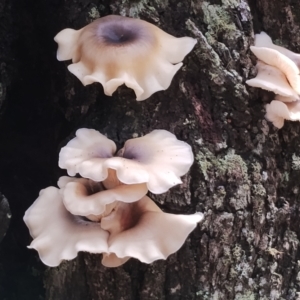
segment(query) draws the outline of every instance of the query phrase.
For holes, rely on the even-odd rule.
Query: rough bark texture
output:
[[[272,94],[245,86],[245,80],[256,72],[253,66],[255,60],[249,50],[255,32],[266,30],[278,43],[300,53],[300,1],[236,0],[183,1],[171,0],[140,1],[120,0],[102,1],[80,0],[64,1],[54,0],[34,1],[0,0],[0,107],[1,111],[0,144],[0,189],[9,199],[13,217],[8,233],[0,245],[0,299],[92,300],[163,299],[300,299],[299,227],[300,123],[287,122],[282,130],[277,130],[264,119],[264,104],[272,99]],[[94,128],[106,134],[120,146],[134,135],[140,136],[158,128],[167,129],[192,145],[196,160],[190,172],[184,179],[184,183],[167,193],[153,198],[166,212],[180,213],[205,212],[205,220],[189,237],[183,247],[166,261],[157,261],[149,266],[132,259],[122,267],[110,270],[100,265],[100,256],[81,253],[76,260],[62,263],[58,268],[47,269],[39,262],[36,252],[25,249],[31,240],[22,220],[24,212],[36,198],[40,189],[55,184],[59,175],[64,174],[57,166],[58,151],[79,127]],[[54,35],[63,28],[69,27],[78,29],[94,19],[112,13],[141,18],[154,24],[176,36],[190,36],[198,39],[197,45],[184,61],[184,66],[175,77],[169,89],[155,94],[144,102],[136,102],[133,91],[121,87],[112,97],[105,96],[99,83],[84,87],[66,68],[66,64],[55,60],[56,45],[53,41]]]

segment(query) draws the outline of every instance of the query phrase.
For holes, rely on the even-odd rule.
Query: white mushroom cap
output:
[[[88,137],[93,135],[88,134],[90,129],[79,129],[76,134],[78,136],[72,140],[61,150],[59,162],[59,166],[63,168],[67,168],[68,173],[73,176],[76,170],[81,176],[97,181],[102,181],[107,178],[110,169],[116,170],[116,176],[122,183],[129,184],[133,184],[146,183],[149,190],[156,194],[164,193],[173,186],[182,183],[180,177],[187,173],[193,163],[194,159],[191,147],[187,143],[177,140],[175,135],[165,130],[155,130],[148,134],[142,137],[128,140],[119,152],[120,157],[103,158],[98,153],[109,153],[106,157],[112,155],[112,147],[108,148],[107,144],[102,143],[105,151],[101,149],[101,143],[94,143],[92,138],[84,137],[83,133],[87,133]],[[98,133],[99,139],[96,131],[92,130],[96,141],[105,136]]]
[[[59,45],[63,45],[58,48],[57,53],[57,60],[62,61],[67,60],[71,60],[72,58],[75,54],[77,49],[76,45],[77,41],[80,36],[82,30],[78,30],[70,29],[69,28],[61,31],[55,36],[54,41]]]
[[[296,99],[292,101],[296,101],[299,97],[292,87],[291,87],[284,74],[278,69],[272,66],[266,64],[260,61],[256,65],[258,72],[255,78],[245,81],[250,86],[264,89],[286,97],[293,97],[285,100],[292,99]]]
[[[183,244],[189,234],[203,218],[203,213],[197,213],[190,215],[176,215],[163,213],[149,197],[145,196],[140,201],[129,204],[125,203],[120,203],[111,214],[101,219],[101,227],[110,232],[108,254],[110,255],[115,254],[117,258],[124,258],[133,257],[145,263],[150,263],[159,259],[165,259],[171,254],[177,251]],[[110,262],[107,256],[104,256],[103,264],[108,266],[117,264],[118,262],[113,255]]]
[[[134,89],[137,100],[144,100],[150,96],[156,91],[163,90],[168,88],[174,75],[182,65],[181,61],[192,49],[196,43],[196,40],[188,37],[176,38],[166,33],[150,23],[137,19],[128,18],[114,15],[110,15],[96,20],[78,31],[70,29],[63,30],[54,38],[58,45],[57,59],[62,60],[72,59],[73,64],[69,65],[68,69],[85,85],[95,82],[100,82],[103,86],[105,94],[110,96],[120,85],[124,84],[128,87]]]
[[[177,140],[175,135],[165,130],[155,130],[150,133],[142,137],[128,140],[125,144],[123,149],[119,151],[121,157],[114,157],[105,161],[105,166],[112,169],[116,170],[116,174],[119,180],[126,184],[133,184],[146,182],[149,190],[153,193],[158,194],[166,192],[170,188],[175,185],[182,183],[180,177],[187,173],[193,163],[194,159],[191,147],[185,142]]]
[[[29,229],[31,235],[34,239],[29,247],[37,250],[43,263],[49,266],[58,266],[62,260],[70,260],[76,257],[79,251],[86,251],[92,253],[98,253],[107,252],[107,247],[108,233],[101,228],[99,223],[88,222],[69,213],[64,207],[62,198],[59,193],[58,189],[54,187],[49,187],[41,191],[38,198],[26,212],[24,217],[24,221]]]
[[[278,69],[284,73],[287,79],[291,86],[296,92],[296,93],[300,94],[300,83],[299,70],[297,66],[294,62],[284,55],[277,51],[273,49],[264,47],[259,47],[251,46],[250,48],[257,58],[265,63]]]
[[[81,128],[76,131],[76,137],[69,141],[67,145],[61,149],[59,156],[59,168],[67,169],[68,175],[73,176],[77,173],[86,178],[90,178],[96,181],[103,181],[108,175],[107,168],[103,168],[103,163],[107,158],[112,157],[116,150],[116,146],[115,143],[94,129]]]
[[[74,178],[75,180],[67,183],[62,191],[64,195],[62,195],[64,204],[67,210],[74,215],[86,216],[93,215],[100,215],[104,213],[107,205],[117,201],[125,202],[129,203],[137,201],[147,194],[148,190],[145,183],[129,185],[120,185],[112,189],[107,190],[96,188],[95,190],[92,186],[99,186],[100,184],[90,180],[86,179],[79,181]],[[65,179],[61,178],[60,181]]]
[[[284,124],[284,120],[299,121],[300,121],[300,101],[297,101],[289,103],[284,103],[280,101],[274,100],[271,103],[266,105],[266,119],[273,123],[274,126],[278,128],[282,128]]]
[[[273,44],[271,37],[264,32],[259,33],[261,34],[256,34],[255,37],[255,41],[254,45],[257,47],[264,47],[273,49],[281,53],[286,56],[296,64],[299,69],[300,63],[300,54],[295,53],[281,46],[280,46]]]

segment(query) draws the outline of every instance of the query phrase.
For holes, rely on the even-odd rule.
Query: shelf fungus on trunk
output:
[[[54,39],[58,44],[57,59],[61,61],[64,60],[72,60],[72,64],[68,66],[69,71],[75,75],[85,86],[94,82],[98,82],[102,84],[105,94],[111,96],[120,85],[124,84],[128,87],[133,89],[138,100],[145,100],[157,91],[168,89],[173,77],[182,65],[182,61],[187,54],[191,51],[196,43],[195,39],[188,37],[177,38],[170,35],[153,25],[143,20],[114,15],[110,15],[98,19],[79,30],[65,29],[58,33]]]
[[[180,141],[171,133],[165,130],[155,130],[145,136],[127,141],[114,158],[113,154],[116,150],[115,144],[97,131],[83,128],[78,130],[75,137],[60,151],[59,166],[67,169],[68,173],[72,175],[78,173],[87,178],[79,178],[63,176],[58,181],[59,188],[49,187],[41,191],[39,197],[25,213],[24,220],[30,231],[33,241],[29,247],[37,250],[42,261],[48,266],[57,266],[63,260],[74,259],[79,251],[103,254],[102,264],[108,267],[118,267],[132,257],[148,264],[159,259],[165,259],[180,248],[190,233],[204,217],[200,212],[189,215],[177,215],[165,213],[147,196],[148,189],[154,193],[163,193],[176,184],[181,183],[180,176],[186,174],[193,162],[193,154],[191,148],[187,143]]]
[[[255,35],[255,45],[249,48],[259,60],[256,66],[258,71],[256,77],[246,81],[248,85],[261,88],[275,93],[276,95],[271,103],[266,105],[266,119],[272,122],[275,127],[282,128],[284,124],[284,120],[300,121],[300,77],[299,73],[300,59],[300,54],[295,53],[283,47],[273,44],[272,40],[264,31]]]

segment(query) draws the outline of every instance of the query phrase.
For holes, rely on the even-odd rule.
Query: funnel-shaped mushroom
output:
[[[102,83],[105,94],[110,96],[120,85],[124,84],[135,91],[137,100],[144,100],[149,97],[155,92],[160,90],[164,90],[168,88],[174,75],[182,65],[181,61],[192,49],[196,43],[196,40],[188,37],[176,38],[166,33],[152,24],[138,19],[134,19],[115,15],[110,15],[99,19],[86,26],[80,30],[65,29],[58,33],[54,39],[58,43],[57,60],[67,60],[72,59],[72,64],[67,68],[85,85],[95,82]]]
[[[131,204],[119,202],[112,212],[108,216],[101,218],[101,227],[109,232],[110,236],[108,242],[108,253],[104,254],[102,262],[105,266],[114,267],[126,261],[129,257],[133,257],[145,263],[150,263],[159,259],[165,259],[171,254],[177,251],[183,244],[189,234],[203,218],[203,213],[197,213],[190,215],[175,215],[162,212],[154,202],[149,197],[145,196],[140,200]]]
[[[298,94],[300,94],[300,83],[299,70],[297,66],[293,61],[283,54],[273,49],[264,47],[259,47],[251,46],[250,48],[257,58],[265,63],[278,69],[285,74],[286,77],[291,86],[296,92]]]
[[[80,250],[92,253],[103,253],[102,263],[109,267],[116,267],[124,263],[132,257],[136,258],[145,263],[149,263],[159,259],[165,259],[180,248],[189,234],[203,218],[203,213],[197,213],[190,215],[174,215],[162,212],[150,198],[145,196],[137,202],[129,203],[116,201],[105,206],[105,211],[99,216],[93,215],[95,222],[90,222],[83,218],[71,214],[63,205],[63,197],[57,188],[49,187],[40,192],[39,197],[25,213],[24,220],[34,240],[29,247],[37,250],[43,263],[49,266],[58,266],[62,260],[69,260],[75,258]],[[69,179],[61,179],[60,183],[66,183],[64,189],[70,184]],[[79,180],[74,182],[83,182]]]
[[[105,166],[112,169],[116,170],[116,174],[119,180],[126,184],[133,184],[146,182],[148,188],[152,193],[159,194],[165,192],[175,185],[182,183],[180,177],[187,173],[192,164],[194,159],[191,147],[185,142],[177,140],[176,136],[165,130],[155,130],[150,133],[142,137],[128,140],[119,152],[120,157],[114,157],[105,161]]]
[[[284,124],[284,120],[299,121],[300,121],[300,101],[297,101],[289,103],[284,103],[280,101],[274,100],[271,103],[266,105],[266,119],[273,123],[274,126],[278,128],[282,128]]]
[[[257,47],[261,47],[270,48],[275,50],[281,53],[287,57],[291,60],[296,64],[299,69],[300,65],[300,54],[295,53],[281,46],[280,46],[273,44],[271,37],[266,34],[268,33],[262,32],[260,34],[256,34],[255,37],[255,41],[254,45]]]
[[[137,201],[147,194],[148,190],[145,183],[129,185],[120,185],[108,190],[104,190],[100,183],[85,179],[78,180],[77,178],[71,178],[71,180],[64,186],[60,183],[68,181],[63,177],[58,181],[58,185],[62,190],[62,195],[64,204],[67,210],[74,215],[86,216],[93,215],[100,215],[104,213],[107,205],[117,201],[130,203]]]
[[[261,88],[266,90],[271,91],[277,94],[284,96],[285,102],[296,101],[299,97],[287,80],[285,75],[278,69],[274,67],[259,61],[256,66],[258,71],[257,76],[254,78],[246,81],[247,84],[253,87]]]
[[[158,194],[166,192],[169,188],[182,182],[180,177],[187,173],[193,162],[194,158],[191,148],[187,143],[177,140],[176,136],[165,130],[155,130],[150,133],[142,137],[128,140],[118,154],[120,156],[104,159],[97,154],[102,152],[101,143],[94,144],[91,139],[86,143],[82,135],[77,135],[77,137],[69,142],[61,151],[59,162],[60,167],[66,167],[70,175],[74,175],[74,169],[82,176],[97,181],[101,181],[107,178],[109,169],[116,170],[116,176],[122,183],[129,184],[133,184],[146,183],[149,190],[154,193]],[[81,132],[88,132],[89,129],[80,129]],[[107,149],[106,144],[103,144],[105,149]],[[99,133],[99,139],[103,136]],[[93,134],[97,135],[93,129]],[[94,140],[98,140],[97,136]],[[73,151],[74,144],[76,146]]]
[[[63,205],[63,201],[58,189],[54,187],[48,187],[40,192],[39,197],[25,213],[24,220],[30,231],[31,235],[34,239],[29,247],[37,250],[43,263],[49,266],[58,266],[62,260],[70,260],[76,257],[79,251],[86,251],[92,253],[98,253],[107,252],[107,242],[109,234],[101,228],[99,223],[88,222],[79,217],[73,215],[68,212]]]
[[[76,131],[76,137],[69,141],[67,145],[61,149],[59,156],[59,168],[67,169],[68,175],[73,176],[77,173],[81,174],[84,178],[91,178],[96,181],[103,181],[108,175],[107,168],[103,168],[103,163],[107,158],[112,157],[116,150],[116,146],[115,143],[94,129],[81,128]]]

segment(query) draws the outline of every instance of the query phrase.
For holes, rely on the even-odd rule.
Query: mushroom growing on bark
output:
[[[256,66],[258,71],[256,77],[246,81],[249,86],[260,88],[270,91],[283,96],[285,100],[285,102],[296,101],[299,97],[295,91],[290,85],[285,76],[283,72],[276,68],[272,66],[266,64],[260,61],[259,60]]]
[[[137,201],[130,203],[115,201],[105,205],[106,201],[105,196],[99,201],[104,208],[98,216],[93,210],[91,215],[84,217],[72,214],[63,204],[73,202],[75,206],[79,201],[64,191],[68,184],[76,182],[72,179],[63,178],[59,181],[66,183],[61,193],[56,187],[49,187],[41,191],[39,197],[25,213],[24,220],[34,239],[29,247],[37,250],[43,263],[49,266],[58,266],[62,260],[69,260],[75,258],[80,250],[92,253],[103,253],[102,263],[108,267],[116,267],[124,263],[131,257],[136,258],[145,263],[150,263],[159,259],[165,259],[180,248],[189,234],[203,218],[203,213],[197,213],[190,215],[175,215],[162,212],[150,198],[145,196]],[[79,203],[79,212],[83,204]],[[87,181],[81,183],[89,184]]]
[[[259,47],[251,46],[250,48],[257,58],[267,64],[276,68],[282,72],[286,77],[291,87],[295,90],[297,94],[300,94],[300,83],[299,70],[297,66],[293,61],[283,54],[273,49],[264,47]]]
[[[59,165],[66,168],[70,174],[86,174],[88,178],[61,177],[58,182],[59,189],[53,187],[49,187],[41,191],[39,197],[25,213],[24,220],[34,240],[29,247],[37,250],[42,261],[49,266],[56,266],[64,259],[73,259],[79,251],[85,251],[93,253],[103,253],[103,265],[110,267],[116,267],[123,264],[132,257],[146,263],[150,263],[159,259],[165,259],[180,248],[189,234],[203,218],[203,213],[197,213],[190,215],[176,215],[165,213],[146,195],[148,188],[155,193],[162,193],[174,185],[181,182],[180,177],[188,171],[193,161],[193,154],[190,146],[184,142],[180,141],[172,134],[165,130],[155,130],[145,136],[127,141],[118,153],[118,157],[112,157],[117,148],[114,143],[98,132],[92,129],[79,129],[76,133],[76,137],[63,148],[60,154]],[[94,176],[99,180],[95,181],[89,178]]]
[[[64,177],[61,177],[58,182],[66,209],[74,215],[86,216],[93,215],[99,215],[105,212],[106,206],[116,201],[129,203],[137,201],[147,194],[148,190],[145,183],[129,185],[122,184],[110,189],[105,189],[102,183],[96,182],[89,179]]]
[[[256,34],[255,37],[255,41],[254,45],[257,47],[264,47],[268,48],[273,49],[281,53],[287,57],[291,60],[296,64],[299,69],[300,65],[300,54],[295,53],[281,46],[275,45],[272,41],[271,37],[266,34],[268,33],[262,32],[260,34]]]
[[[295,53],[283,47],[273,44],[272,39],[264,32],[255,35],[255,46],[250,47],[251,50],[260,61],[258,61],[257,66],[258,72],[256,77],[245,82],[249,85],[274,92],[276,94],[275,99],[271,103],[266,105],[266,119],[272,122],[275,127],[282,128],[284,124],[284,120],[300,121],[300,77],[299,73],[300,59],[300,54]]]
[[[135,91],[137,100],[144,100],[157,91],[164,90],[168,88],[175,73],[179,70],[182,65],[181,61],[193,48],[196,43],[195,39],[188,37],[177,38],[170,35],[153,25],[145,21],[116,15],[110,15],[98,19],[79,30],[65,29],[58,33],[54,39],[58,44],[57,60],[68,60],[72,59],[72,64],[68,66],[69,71],[75,75],[85,86],[94,82],[98,82],[102,84],[105,94],[110,96],[120,85],[124,84]]]
[[[60,194],[58,189],[54,187],[49,187],[41,191],[38,198],[26,212],[24,217],[24,221],[29,229],[31,235],[34,239],[29,247],[38,251],[40,258],[44,264],[52,267],[57,266],[64,260],[74,259],[79,251],[84,251],[92,253],[100,253],[107,252],[108,248],[107,243],[109,233],[101,228],[100,224],[92,222],[86,221],[82,218],[73,215],[65,209],[62,196]]]
[[[296,101],[288,103],[286,103],[276,100],[274,100],[270,102],[272,103],[266,105],[266,119],[273,123],[274,126],[278,128],[282,128],[284,124],[284,120],[299,121],[300,121],[300,101]]]
[[[112,213],[101,219],[101,228],[106,230],[110,233],[108,241],[108,250],[106,255],[104,253],[102,263],[106,266],[111,267],[118,266],[117,263],[122,263],[122,259],[128,259],[128,257],[133,257],[145,263],[151,263],[156,260],[161,259],[165,259],[171,254],[177,251],[183,244],[190,233],[204,217],[202,213],[197,213],[190,215],[177,215],[165,213],[148,197],[146,196],[139,201],[132,203],[126,203],[118,202]]]
[[[116,147],[115,143],[94,129],[81,128],[76,131],[76,137],[69,141],[67,145],[61,149],[59,156],[59,167],[63,169],[67,169],[67,171],[70,176],[74,176],[78,173],[85,178],[90,178],[96,181],[102,181],[108,177],[108,170],[103,165],[106,159],[112,157],[116,151]]]
[[[59,157],[59,167],[66,168],[69,175],[73,176],[77,173],[86,178],[89,178],[95,181],[102,181],[108,179],[109,170],[115,170],[116,176],[123,184],[133,184],[146,183],[147,187],[152,193],[157,194],[163,193],[173,186],[182,183],[180,177],[187,173],[193,162],[194,158],[191,148],[187,143],[178,140],[175,135],[165,130],[155,130],[145,136],[126,141],[123,148],[119,151],[115,157],[112,157],[115,147],[114,143],[98,132],[92,129],[87,129],[83,128],[76,131],[76,137],[69,142],[66,146],[62,148]]]

